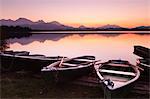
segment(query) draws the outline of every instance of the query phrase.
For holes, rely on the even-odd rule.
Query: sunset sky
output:
[[[142,25],[150,25],[150,1],[148,0],[0,0],[1,8],[0,19],[11,19],[15,20],[21,17],[27,18],[33,21],[42,20],[46,22],[54,21],[58,21],[62,23],[67,25],[78,26],[82,25],[89,26],[99,26],[109,24],[114,24],[126,27],[132,27]]]

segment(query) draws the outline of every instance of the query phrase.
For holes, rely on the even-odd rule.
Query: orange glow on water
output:
[[[10,41],[12,42],[10,45],[10,50],[22,51],[23,50],[30,51],[32,55],[33,54],[43,54],[47,56],[56,56],[61,55],[71,57],[79,56],[84,55],[93,55],[97,57],[97,59],[107,60],[110,59],[117,59],[122,58],[120,59],[125,59],[129,60],[133,62],[136,60],[136,56],[134,55],[133,54],[133,46],[136,45],[141,45],[150,48],[150,44],[149,39],[150,39],[150,35],[146,35],[128,34],[85,34],[72,34],[74,35],[70,35],[57,39],[59,40],[53,40],[48,38],[41,40],[42,38],[39,34],[40,39],[35,39],[32,36],[30,37],[23,40],[23,39],[14,39]],[[30,41],[31,42],[25,43],[24,44],[24,40],[26,41]],[[48,36],[50,34],[44,34]],[[37,36],[36,38],[38,37],[38,33]],[[52,35],[57,35],[55,34],[54,34]]]

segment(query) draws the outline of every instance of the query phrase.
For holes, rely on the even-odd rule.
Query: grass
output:
[[[1,82],[1,98],[97,98],[102,97],[103,99],[103,94],[101,90],[98,88],[93,88],[95,87],[89,88],[90,87],[76,85],[70,84],[57,84],[45,83],[44,79],[42,79],[42,76],[38,75],[38,76],[30,74],[22,74],[14,73],[10,73],[8,74],[2,74],[0,82]]]
[[[37,98],[57,98],[55,99],[64,98],[104,98],[104,94],[102,89],[98,87],[90,87],[78,85],[76,85],[68,83],[59,84],[51,83],[46,83],[42,76],[42,75],[33,74],[29,73],[5,73],[1,74],[0,85],[1,83],[1,98]],[[132,93],[130,94],[123,98],[142,99],[149,98],[149,96],[146,96]]]

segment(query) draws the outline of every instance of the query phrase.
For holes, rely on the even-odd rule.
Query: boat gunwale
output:
[[[88,64],[77,64],[77,66],[72,66],[68,67],[70,66],[66,67],[60,67],[62,66],[58,67],[55,67],[55,66],[60,64],[61,61],[58,61],[53,63],[48,66],[44,67],[41,71],[54,71],[52,70],[56,71],[67,70],[77,69],[89,67],[95,64],[92,63],[96,60],[94,60],[90,62],[88,61],[86,61],[84,62]],[[62,64],[69,61],[75,60],[79,57],[74,57],[76,58],[68,58],[64,60]],[[87,58],[86,60],[88,60]],[[83,62],[83,61],[82,60],[82,62]]]
[[[28,55],[18,55],[4,54],[0,54],[2,56],[10,57],[15,58],[22,58],[27,59],[40,60],[49,60],[47,61],[52,60],[58,60],[60,58],[61,60],[61,57],[58,56],[54,57],[45,57],[47,56],[43,57],[45,56],[41,57],[37,55],[37,58],[35,54],[35,56],[30,55],[32,56]],[[65,56],[65,58],[66,58],[66,57]]]
[[[150,68],[150,64],[143,63],[139,60],[145,60],[143,59],[137,59],[136,63],[142,65],[142,66]]]

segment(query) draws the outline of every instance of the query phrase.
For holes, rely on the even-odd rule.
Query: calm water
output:
[[[7,50],[12,50],[21,51],[23,50],[32,52],[30,53],[33,54],[43,54],[47,56],[64,56],[73,57],[83,55],[92,55],[96,56],[97,59],[101,59],[102,61],[106,61],[110,59],[126,59],[130,61],[131,63],[135,64],[135,63],[137,56],[133,54],[134,49],[133,46],[136,45],[141,45],[150,48],[150,34],[141,35],[139,34],[33,34],[32,36],[24,38],[16,39],[18,38],[6,40],[8,43],[10,48]]]

